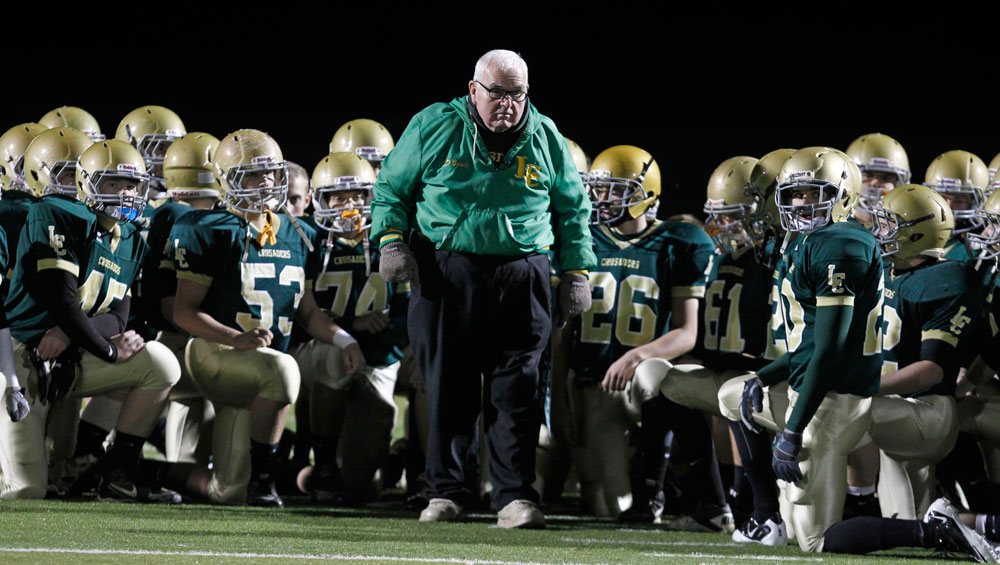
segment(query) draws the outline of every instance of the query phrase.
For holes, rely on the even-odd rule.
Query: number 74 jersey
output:
[[[178,279],[187,279],[209,287],[200,309],[222,324],[242,332],[258,328],[268,328],[274,336],[269,347],[284,353],[287,349],[297,308],[308,284],[312,284],[316,271],[316,261],[312,259],[304,242],[284,215],[275,214],[277,243],[263,246],[256,241],[257,233],[245,220],[228,211],[197,210],[180,217],[170,233],[171,251]],[[312,228],[302,225],[309,238],[316,238]]]
[[[599,266],[588,275],[592,293],[592,308],[581,316],[578,336],[574,344],[572,365],[579,385],[584,386],[600,382],[611,364],[629,350],[652,341],[668,331],[673,298],[701,298],[705,295],[706,271],[714,251],[714,243],[703,230],[687,223],[656,221],[641,234],[629,236],[619,235],[602,226],[592,228],[592,239]]]
[[[882,320],[883,288],[881,251],[873,235],[859,223],[852,221],[833,223],[811,233],[800,235],[788,255],[786,268],[777,270],[776,282],[780,296],[785,338],[790,359],[789,387],[798,392],[814,352],[816,334],[834,329],[816,326],[817,307],[851,306],[853,310],[843,355],[836,366],[828,367],[821,374],[829,381],[824,385],[827,390],[868,397],[878,391],[882,359]]]

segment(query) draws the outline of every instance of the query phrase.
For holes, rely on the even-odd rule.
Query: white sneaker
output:
[[[963,524],[960,520],[957,508],[944,498],[939,498],[932,503],[924,517],[923,522],[933,525],[935,533],[935,549],[946,552],[963,553],[972,557],[978,562],[985,563],[998,563],[997,549],[980,534]]]
[[[450,499],[438,498],[434,498],[429,501],[427,506],[420,514],[419,521],[424,522],[452,521],[456,519],[462,511],[462,507]]]
[[[788,539],[785,525],[778,516],[779,522],[775,522],[773,517],[768,519],[762,524],[759,523],[751,516],[743,526],[733,532],[732,537],[733,541],[740,543],[757,543],[768,546],[780,546],[787,545]]]

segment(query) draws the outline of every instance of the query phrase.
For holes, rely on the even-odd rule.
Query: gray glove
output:
[[[4,393],[6,409],[9,416],[12,422],[18,422],[28,415],[30,411],[30,407],[24,395],[24,388],[18,388],[14,389],[8,388]]]
[[[559,310],[556,314],[556,326],[562,326],[574,317],[578,316],[587,311],[591,308],[591,291],[587,276],[577,273],[563,273],[558,288]]]
[[[380,249],[379,266],[379,274],[386,282],[396,282],[419,281],[419,275],[417,263],[408,246],[403,241],[396,241],[387,244]]]

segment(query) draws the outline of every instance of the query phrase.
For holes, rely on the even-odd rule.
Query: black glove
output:
[[[386,282],[396,282],[419,281],[419,273],[416,261],[407,244],[401,241],[395,241],[385,245],[380,249],[379,266],[379,274]]]
[[[772,467],[777,477],[787,482],[796,482],[804,479],[799,464],[798,456],[802,447],[802,434],[793,432],[786,429],[776,435],[772,448]]]
[[[18,422],[28,415],[30,411],[30,407],[24,395],[24,388],[7,388],[5,392],[5,404],[7,412],[12,422]]]
[[[744,426],[753,433],[760,433],[764,430],[753,420],[753,414],[762,412],[763,408],[763,387],[760,379],[756,377],[752,377],[745,382],[739,405],[740,414],[740,418]]]
[[[558,294],[559,310],[556,315],[556,326],[562,326],[574,317],[578,316],[587,311],[591,308],[591,290],[587,276],[579,273],[563,273],[558,288]]]
[[[79,373],[78,369],[80,360],[76,352],[67,351],[54,360],[40,360],[34,352],[30,353],[29,358],[36,368],[38,375],[38,383],[39,399],[42,404],[62,400],[71,392],[75,385]]]

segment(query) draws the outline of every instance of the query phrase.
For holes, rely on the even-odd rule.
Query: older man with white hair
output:
[[[484,414],[493,500],[501,527],[545,527],[534,488],[535,444],[539,433],[538,365],[551,331],[548,249],[552,247],[561,270],[558,317],[565,320],[590,308],[587,272],[596,265],[589,233],[590,203],[565,141],[550,119],[540,114],[527,100],[528,76],[526,63],[514,52],[494,49],[478,59],[468,95],[430,106],[414,116],[385,162],[372,198],[372,237],[381,247],[380,273],[387,281],[413,281],[408,328],[429,399],[429,432],[426,474],[429,504],[421,515],[421,521],[453,521],[473,498],[459,460],[471,445],[477,416]]]

